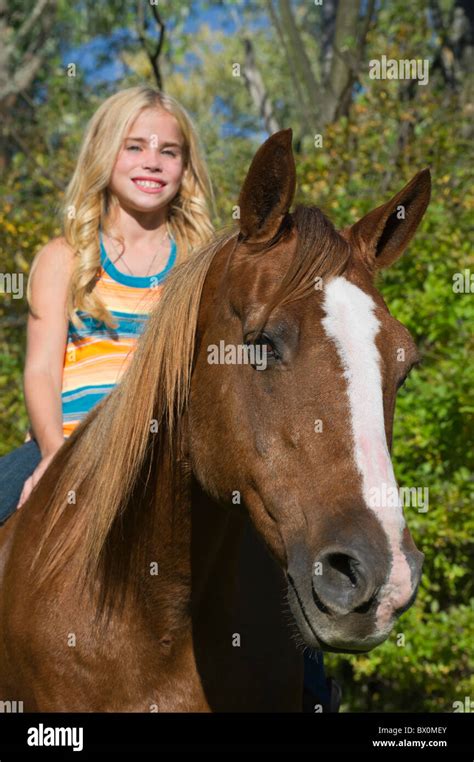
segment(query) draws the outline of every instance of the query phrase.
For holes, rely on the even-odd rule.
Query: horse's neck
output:
[[[247,520],[245,516],[227,506],[219,505],[205,494],[193,478],[191,492],[191,553],[192,581],[192,596],[193,610],[197,612],[202,605],[208,608],[210,599],[217,596],[221,601],[226,599],[230,602],[233,597],[231,593],[236,580],[238,557],[243,528]]]
[[[254,530],[243,508],[235,509],[219,505],[206,495],[191,476],[187,502],[180,498],[172,522],[170,512],[157,528],[152,546],[159,548],[160,574],[148,583],[147,625],[150,636],[173,656],[177,673],[187,676],[202,701],[214,711],[297,711],[301,701],[302,679],[302,659],[296,649],[282,604],[286,588],[283,571],[265,549],[261,539]],[[174,542],[169,533],[174,524]]]
[[[152,626],[165,636],[167,632],[189,627],[202,617],[222,617],[227,606],[231,606],[234,598],[233,587],[237,578],[236,567],[241,537],[246,518],[226,507],[217,504],[203,492],[191,474],[177,499],[173,501],[171,481],[168,490],[156,508],[158,516],[153,533],[148,542],[150,565],[155,561],[155,574],[145,573],[144,586],[147,615],[154,619]],[[211,616],[210,608],[216,609]]]

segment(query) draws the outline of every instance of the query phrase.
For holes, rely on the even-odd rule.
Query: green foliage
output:
[[[452,712],[455,700],[463,702],[466,696],[472,696],[474,685],[472,674],[473,607],[461,604],[437,611],[423,610],[422,605],[418,604],[405,614],[386,643],[368,655],[356,657],[347,656],[339,658],[337,666],[334,659],[325,659],[327,669],[332,672],[338,665],[338,675],[343,687],[343,704],[340,711],[398,712],[403,711]]]

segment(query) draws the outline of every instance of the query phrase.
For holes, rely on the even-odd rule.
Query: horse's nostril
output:
[[[347,577],[353,587],[356,587],[358,581],[357,570],[358,562],[352,557],[339,553],[328,554],[327,561],[331,567],[342,575]]]
[[[357,609],[361,611],[366,604],[370,608],[376,586],[371,580],[367,570],[358,557],[353,553],[349,554],[338,550],[322,554],[315,563],[315,572],[313,576],[313,590],[315,603],[322,612],[325,608],[327,613],[346,614]]]

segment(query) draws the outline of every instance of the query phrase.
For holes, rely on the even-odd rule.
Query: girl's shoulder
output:
[[[75,259],[74,252],[63,236],[50,239],[36,254],[33,260],[30,270],[30,276],[32,283],[44,281],[44,279],[64,280],[68,281],[71,275]]]
[[[46,307],[48,301],[55,294],[61,297],[66,293],[74,264],[74,253],[64,237],[58,237],[50,240],[36,253],[30,269],[29,280],[29,287],[31,296],[35,303],[44,302]]]
[[[74,251],[67,242],[64,236],[59,236],[48,241],[35,255],[34,262],[39,262],[40,259],[42,262],[57,266],[62,265],[71,266],[74,260]]]

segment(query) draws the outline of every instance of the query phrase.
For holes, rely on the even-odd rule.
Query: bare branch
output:
[[[136,10],[137,14],[136,25],[137,33],[142,46],[147,56],[153,71],[157,86],[161,91],[163,88],[163,80],[160,69],[159,62],[159,58],[161,54],[164,41],[166,27],[160,16],[157,6],[151,5],[153,16],[156,24],[159,30],[158,39],[154,51],[150,51],[146,34],[146,30],[145,7],[141,0],[137,0],[136,5]]]

